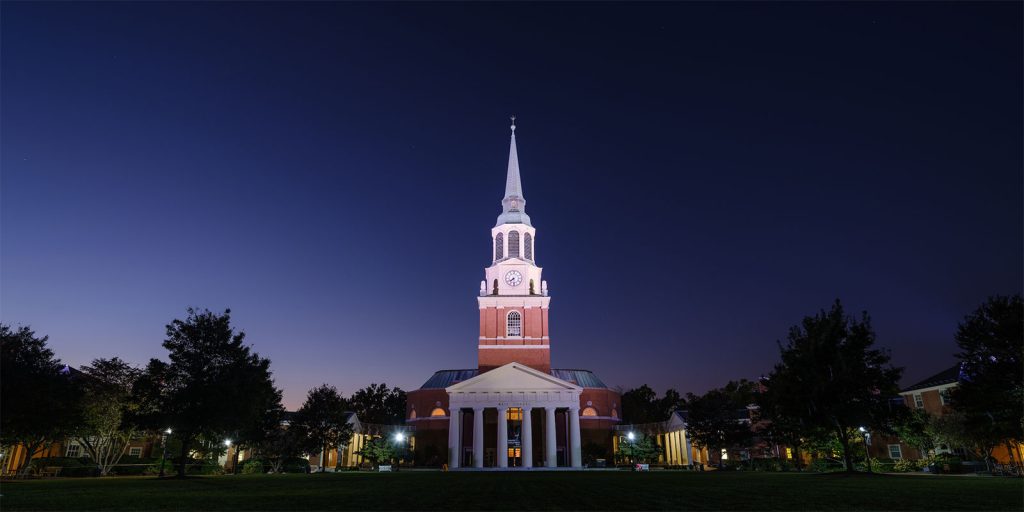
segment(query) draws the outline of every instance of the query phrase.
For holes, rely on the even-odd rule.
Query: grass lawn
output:
[[[185,480],[159,480],[153,477],[87,478],[5,482],[0,485],[0,509],[5,511],[32,510],[527,510],[970,510],[1024,510],[1024,480],[988,477],[860,475],[725,472],[698,473],[658,471],[649,473],[611,472],[455,473],[407,471],[383,474],[360,472],[316,475],[259,475],[196,477]]]

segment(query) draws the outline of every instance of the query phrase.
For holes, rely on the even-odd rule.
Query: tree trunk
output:
[[[185,478],[186,474],[186,466],[188,458],[188,449],[191,442],[191,437],[183,436],[180,438],[181,442],[181,448],[180,455],[181,459],[178,468],[178,478]]]
[[[46,443],[43,441],[38,441],[34,443],[22,443],[26,453],[25,458],[17,469],[16,474],[21,478],[25,478],[31,466],[31,461],[34,455],[39,452]]]
[[[843,452],[844,461],[847,472],[851,473],[855,471],[852,461],[852,455],[850,452],[849,440],[846,435],[846,429],[839,427],[837,431]]]
[[[239,463],[240,451],[239,445],[234,445],[234,451],[232,459],[232,474],[239,474],[238,467]]]

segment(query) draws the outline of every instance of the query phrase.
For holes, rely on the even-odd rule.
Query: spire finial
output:
[[[510,116],[511,123],[511,129],[514,134],[516,127],[515,123],[516,117],[514,114]]]

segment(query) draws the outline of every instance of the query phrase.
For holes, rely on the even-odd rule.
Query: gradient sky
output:
[[[989,295],[1021,292],[1023,255],[1022,4],[915,3],[659,4],[471,4],[2,3],[0,320],[46,333],[59,357],[75,366],[113,354],[137,363],[163,356],[164,325],[191,306],[233,310],[233,320],[260,354],[267,355],[290,408],[298,405],[309,388],[327,381],[347,394],[374,381],[416,389],[437,369],[475,367],[478,315],[475,297],[490,255],[489,232],[500,210],[508,148],[508,114],[515,113],[525,196],[537,233],[537,257],[551,288],[553,365],[593,369],[608,385],[701,392],[731,379],[766,374],[789,327],[840,297],[853,313],[866,309],[908,384],[953,364],[955,325]]]

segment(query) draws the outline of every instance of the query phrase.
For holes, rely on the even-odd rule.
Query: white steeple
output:
[[[523,195],[515,136],[515,115],[512,116],[510,151],[508,163],[505,193],[502,203],[503,213],[498,217],[496,227],[505,224],[524,224],[531,227],[530,217],[525,213],[526,200]]]

